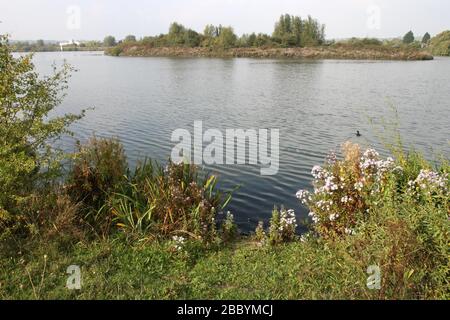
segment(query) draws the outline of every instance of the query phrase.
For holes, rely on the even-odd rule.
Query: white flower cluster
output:
[[[360,181],[354,184],[355,191],[356,189],[359,192],[361,192],[364,186],[364,183],[361,181]]]
[[[421,170],[417,178],[413,181],[409,181],[408,184],[409,190],[413,192],[420,190],[427,193],[427,194],[431,194],[431,192],[442,192],[446,193],[447,191],[448,178],[448,174],[440,174],[436,172],[429,170]]]
[[[320,208],[318,209],[323,210],[330,211],[334,203],[334,201],[332,200],[319,200],[316,204],[317,208]]]
[[[348,196],[345,196],[341,198],[341,202],[342,204],[353,203],[354,199],[352,197]]]
[[[298,225],[297,226],[297,222],[294,210],[290,209],[291,210],[285,210],[281,211],[280,216],[280,224],[279,231],[291,231],[296,229]]]
[[[299,199],[302,204],[307,205],[312,199],[310,192],[305,190],[299,190],[296,195],[297,199]]]
[[[391,172],[395,168],[396,171],[400,171],[403,169],[400,167],[395,167],[395,160],[389,156],[386,160],[379,160],[379,154],[376,150],[372,149],[366,150],[361,159],[360,166],[362,170],[364,175],[373,176],[380,180],[386,173]]]
[[[357,174],[347,176],[345,172],[341,175],[333,172],[341,172],[339,167],[335,167],[336,164],[340,166],[337,162],[336,154],[332,153],[327,160],[328,166],[323,167],[319,166],[314,166],[311,173],[314,178],[314,194],[304,190],[297,191],[296,197],[300,200],[302,204],[308,206],[312,212],[308,215],[316,225],[321,221],[337,221],[343,213],[350,207],[358,203],[363,197],[363,191],[367,191],[372,195],[379,193],[382,189],[386,174],[404,170],[400,167],[396,167],[395,160],[390,157],[384,160],[380,158],[380,154],[375,149],[367,149],[357,161],[358,169]]]
[[[356,233],[353,229],[347,228],[345,228],[345,233],[348,235],[355,235]]]
[[[329,216],[329,220],[332,222],[336,221],[340,216],[339,214],[334,213]]]
[[[331,151],[327,157],[327,163],[330,165],[334,165],[337,161],[337,156],[335,152],[333,151]]]
[[[179,251],[181,251],[186,242],[186,239],[180,236],[173,236],[172,240],[175,242],[175,249]]]
[[[312,219],[315,224],[319,223],[320,222],[320,218],[318,217],[316,213],[312,212],[310,212],[308,216]]]
[[[226,220],[229,221],[233,222],[234,220],[234,215],[229,211],[228,211],[226,216]]]
[[[315,237],[314,236],[312,233],[308,232],[309,233],[302,234],[300,237],[300,242],[304,242],[303,243],[307,242]]]
[[[312,176],[317,180],[323,179],[327,177],[329,173],[320,166],[314,166],[311,172]]]

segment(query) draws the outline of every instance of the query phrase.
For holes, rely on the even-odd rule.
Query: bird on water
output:
[[[356,134],[357,137],[361,137],[362,135],[359,130],[358,130]]]

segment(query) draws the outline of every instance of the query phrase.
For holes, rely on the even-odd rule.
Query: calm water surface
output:
[[[204,129],[217,128],[223,130],[230,128],[280,128],[280,170],[276,176],[261,177],[259,166],[224,166],[207,168],[219,175],[224,188],[241,187],[234,197],[231,208],[241,229],[247,231],[252,230],[260,219],[269,219],[273,205],[283,204],[289,208],[294,208],[301,219],[307,216],[307,210],[301,207],[295,198],[296,191],[302,188],[311,188],[310,172],[313,165],[322,163],[327,153],[350,138],[364,145],[373,145],[383,150],[376,136],[377,126],[369,125],[369,118],[374,117],[378,122],[383,117],[392,119],[391,104],[397,108],[400,120],[400,128],[405,141],[430,155],[441,153],[448,158],[450,150],[449,138],[450,126],[450,59],[442,58],[426,62],[302,61],[237,59],[126,58],[107,57],[100,53],[85,52],[81,53],[39,53],[33,58],[40,73],[50,73],[52,63],[60,64],[64,59],[78,69],[70,81],[70,90],[59,112],[76,112],[88,107],[96,107],[72,128],[77,138],[83,141],[94,133],[98,136],[116,136],[123,142],[131,163],[146,156],[162,161],[168,160],[174,143],[170,141],[173,129],[184,128],[192,132],[193,122],[202,119]],[[63,139],[64,147],[73,151],[73,140]],[[364,133],[362,138],[353,137],[357,129]]]

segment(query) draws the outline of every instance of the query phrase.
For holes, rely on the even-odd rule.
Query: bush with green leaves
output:
[[[71,67],[65,64],[58,70],[54,67],[54,73],[50,76],[40,77],[36,71],[32,62],[32,54],[16,58],[11,54],[7,36],[0,36],[0,219],[4,220],[21,214],[17,210],[17,203],[25,198],[39,185],[44,185],[50,183],[61,174],[61,161],[66,155],[54,148],[54,142],[64,134],[69,134],[68,126],[82,116],[69,114],[61,117],[51,117],[50,115],[61,102],[70,76]]]

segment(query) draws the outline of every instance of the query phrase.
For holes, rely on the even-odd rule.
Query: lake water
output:
[[[305,218],[308,212],[296,201],[295,194],[301,188],[311,188],[311,167],[322,163],[328,152],[350,139],[383,150],[376,135],[378,126],[369,124],[369,117],[393,119],[392,104],[398,110],[401,133],[405,141],[430,155],[442,152],[448,159],[450,148],[449,140],[450,124],[450,59],[442,58],[424,62],[352,61],[303,61],[236,59],[126,58],[109,57],[97,52],[39,53],[33,58],[39,72],[50,73],[52,63],[60,64],[64,59],[78,69],[70,81],[70,89],[59,112],[78,112],[83,108],[96,107],[72,128],[77,138],[83,141],[94,133],[101,137],[116,136],[123,141],[130,163],[147,156],[160,161],[167,160],[175,143],[170,142],[173,129],[184,128],[193,132],[193,122],[202,120],[204,129],[224,129],[278,128],[280,132],[280,170],[276,176],[260,176],[260,166],[216,166],[208,169],[220,176],[223,189],[241,185],[235,194],[230,207],[242,231],[254,229],[259,219],[268,220],[274,205],[282,205],[295,209],[299,218]],[[73,151],[73,140],[63,139],[65,148]],[[355,130],[360,130],[364,137],[355,138]]]

